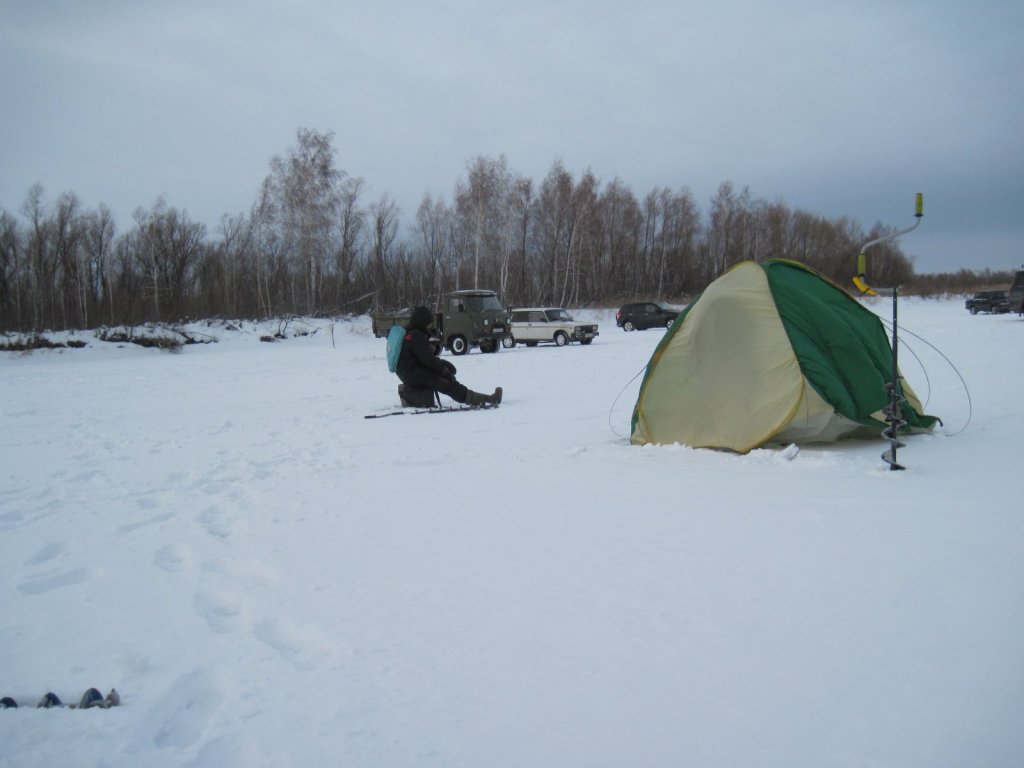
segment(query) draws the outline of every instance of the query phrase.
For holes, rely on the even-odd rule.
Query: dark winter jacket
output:
[[[434,389],[437,377],[446,378],[454,378],[454,366],[438,357],[430,341],[429,326],[433,321],[433,317],[429,310],[424,307],[416,307],[406,328],[406,332],[396,369],[396,373],[403,383],[417,388]]]

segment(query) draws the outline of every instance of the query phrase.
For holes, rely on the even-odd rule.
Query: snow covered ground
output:
[[[905,767],[1024,766],[1024,498],[1021,494],[1024,324],[1016,315],[972,316],[952,300],[900,301],[900,320],[953,360],[968,385],[925,343],[907,335],[903,371],[944,427],[900,449],[907,472],[887,471],[882,440],[803,447],[792,461],[778,448],[738,455],[673,446],[630,447],[629,418],[642,370],[661,333],[619,331],[610,311],[577,313],[598,318],[602,335],[589,347],[517,349],[453,358],[465,383],[482,391],[505,387],[505,403],[495,411],[364,420],[363,415],[397,405],[396,384],[367,320],[308,323],[317,333],[272,344],[258,341],[265,328],[211,329],[219,343],[168,352],[90,340],[87,348],[0,354],[0,691],[24,706],[0,711],[0,766],[434,766],[475,768],[668,766]],[[46,690],[74,702],[89,686],[120,691],[123,705],[110,710],[34,709]]]

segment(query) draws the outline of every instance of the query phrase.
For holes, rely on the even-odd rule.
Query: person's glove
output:
[[[454,378],[457,372],[455,365],[449,361],[445,359],[441,359],[441,363],[443,364],[447,371],[448,375]]]

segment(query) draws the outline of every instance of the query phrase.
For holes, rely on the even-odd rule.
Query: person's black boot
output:
[[[63,704],[59,697],[53,692],[47,692],[37,705],[37,708],[43,708],[62,707]]]
[[[491,406],[496,406],[501,403],[502,395],[502,388],[498,386],[492,395],[487,395],[472,391],[467,391],[466,404],[472,407]]]
[[[102,706],[103,697],[99,690],[95,688],[89,688],[83,695],[79,703],[78,708],[83,709],[87,709],[96,706]]]
[[[467,390],[465,404],[471,407],[480,407],[489,403],[488,396],[471,390]]]

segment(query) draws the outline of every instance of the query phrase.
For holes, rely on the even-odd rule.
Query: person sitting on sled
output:
[[[406,326],[406,330],[395,372],[406,387],[414,389],[441,392],[457,402],[473,406],[498,405],[502,398],[502,388],[498,386],[492,394],[487,395],[472,391],[456,379],[456,368],[451,362],[438,356],[430,340],[429,328],[434,320],[433,315],[427,307],[419,306],[413,309],[410,320]]]

